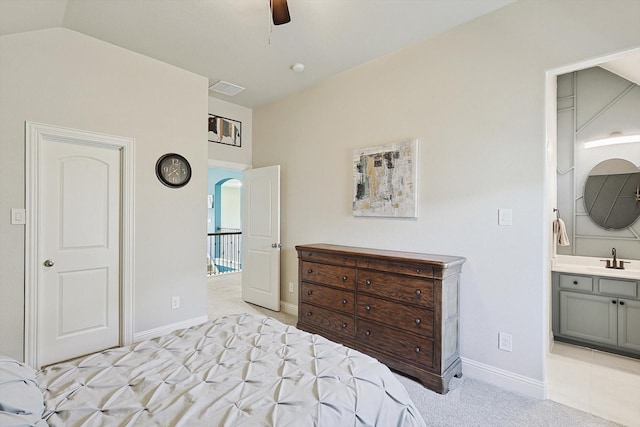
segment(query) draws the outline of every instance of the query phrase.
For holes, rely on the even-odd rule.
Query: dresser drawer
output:
[[[423,367],[434,368],[433,351],[434,353],[434,344],[432,340],[372,323],[358,319],[357,324],[357,331],[356,338],[358,342],[396,356],[405,360],[410,360],[418,364]]]
[[[427,278],[432,278],[434,274],[433,265],[417,264],[411,264],[380,260],[372,259],[359,259],[357,265],[359,268],[363,268],[398,273]]]
[[[304,282],[302,283],[301,298],[302,302],[309,303],[336,310],[345,312],[351,314],[354,312],[354,291],[345,291]]]
[[[302,281],[314,282],[343,288],[352,290],[355,289],[355,282],[356,272],[354,267],[346,267],[315,263],[303,261],[301,264],[301,277]]]
[[[381,296],[402,302],[407,302],[421,305],[425,307],[433,307],[434,301],[434,284],[433,279],[422,279],[394,274],[368,270],[359,270],[358,274],[357,287],[358,292],[363,292],[376,295]]]
[[[434,311],[430,309],[408,306],[377,298],[363,295],[358,295],[356,315],[360,319],[373,320],[384,323],[392,324],[399,329],[419,334],[431,338],[433,337]]]
[[[354,267],[356,266],[356,262],[355,258],[336,254],[332,254],[320,252],[311,251],[307,250],[301,250],[300,253],[300,259],[305,261],[326,263],[331,264],[342,266],[349,266]]]
[[[628,281],[609,279],[599,278],[599,292],[603,294],[614,295],[626,297],[636,298],[637,294],[637,282],[633,281]]]
[[[348,315],[338,313],[322,308],[303,303],[300,308],[300,315],[299,317],[301,322],[311,324],[329,331],[343,335],[351,338],[355,336],[354,317]]]
[[[587,291],[591,292],[593,289],[593,282],[592,277],[578,276],[574,275],[560,274],[560,288]]]

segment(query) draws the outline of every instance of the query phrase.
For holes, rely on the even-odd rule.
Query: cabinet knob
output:
[[[348,301],[345,299],[343,299],[342,302],[343,305],[346,305]]]
[[[619,304],[620,306],[621,304],[621,306],[625,304],[624,301],[620,301]]]
[[[313,273],[312,272],[312,269],[308,269],[307,272],[309,274]]]
[[[345,275],[343,277],[342,275],[342,280],[345,281],[349,278]]]
[[[308,317],[312,315],[312,312],[310,311],[308,311],[307,314]]]
[[[576,281],[575,279],[573,282],[574,285],[577,285],[578,283],[577,279]]]
[[[371,309],[372,308],[368,305],[367,306],[366,304],[365,309],[368,313]]]
[[[368,278],[365,282],[366,286],[370,286],[371,284],[371,280],[369,279]]]
[[[307,293],[307,295],[310,295],[308,296],[312,295],[313,291],[312,293],[312,290],[308,290]]]
[[[421,294],[421,290],[419,289],[418,288],[415,292],[416,296],[420,296]]]
[[[421,322],[422,321],[418,318],[416,318],[415,321],[416,324],[420,324]]]
[[[365,333],[366,336],[370,336],[371,333],[368,329]]]
[[[415,347],[415,349],[414,349],[416,353],[419,353],[420,351],[420,347]]]
[[[612,300],[612,302],[611,300],[612,304],[616,304],[616,300]]]
[[[344,329],[347,328],[347,323],[342,323],[341,327]]]

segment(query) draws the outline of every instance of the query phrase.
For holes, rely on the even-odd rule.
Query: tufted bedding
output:
[[[274,319],[244,314],[228,316],[165,336],[126,347],[108,350],[69,362],[55,365],[38,372],[37,380],[44,397],[45,408],[43,418],[52,426],[325,426],[329,427],[350,426],[425,426],[424,422],[404,388],[385,366],[370,357],[321,337],[281,323]]]

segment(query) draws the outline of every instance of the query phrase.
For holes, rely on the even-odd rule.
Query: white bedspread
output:
[[[38,373],[37,379],[45,401],[45,419],[52,426],[317,426],[323,427],[356,426],[425,426],[424,422],[404,388],[385,366],[368,356],[323,338],[283,324],[271,318],[248,315],[232,315],[156,339],[121,348],[109,350],[73,361],[52,366]]]

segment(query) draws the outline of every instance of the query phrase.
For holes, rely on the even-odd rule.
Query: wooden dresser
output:
[[[417,379],[425,386],[439,393],[447,393],[451,377],[462,375],[459,353],[459,276],[465,258],[371,249],[324,244],[296,245],[299,261],[299,314],[297,328],[316,333],[372,356],[393,369]]]

